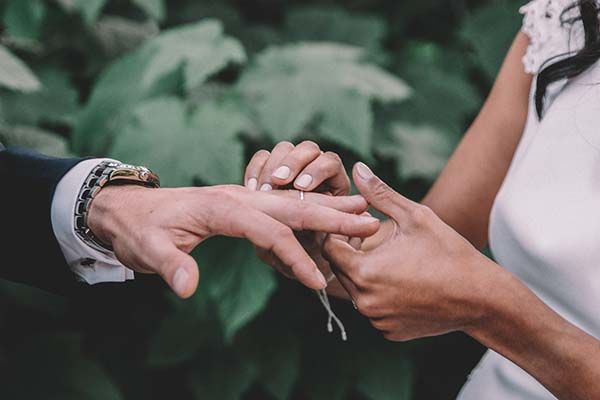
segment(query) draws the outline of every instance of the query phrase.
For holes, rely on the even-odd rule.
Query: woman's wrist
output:
[[[511,273],[505,270],[484,256],[482,255],[473,261],[473,269],[480,272],[476,287],[471,292],[469,300],[472,312],[470,322],[462,331],[481,342],[487,341],[485,339],[496,331],[494,326],[498,324],[504,326],[508,325],[506,319],[510,318],[511,310],[514,306],[513,302],[515,289],[515,285],[519,282]]]
[[[489,277],[477,296],[472,300],[481,302],[481,315],[470,324],[463,331],[484,345],[510,360],[538,379],[543,385],[555,394],[573,394],[572,382],[578,380],[582,390],[577,399],[596,398],[600,393],[588,391],[600,377],[600,345],[597,340],[564,319],[543,302],[523,283],[519,279],[490,260],[482,267],[488,270]]]

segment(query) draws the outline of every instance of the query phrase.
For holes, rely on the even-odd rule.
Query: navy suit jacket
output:
[[[56,187],[61,178],[82,159],[61,159],[44,156],[28,150],[16,148],[5,148],[0,143],[0,278],[32,285],[55,293],[68,294],[76,290],[79,286],[68,266],[53,232],[50,215],[52,198]]]

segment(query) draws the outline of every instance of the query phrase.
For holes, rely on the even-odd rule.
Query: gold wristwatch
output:
[[[79,238],[91,247],[101,252],[112,251],[112,247],[98,239],[88,227],[87,218],[88,213],[91,203],[98,193],[106,186],[112,184],[128,184],[139,185],[151,188],[156,188],[160,187],[160,181],[158,176],[146,167],[124,164],[114,161],[103,161],[92,170],[86,179],[79,193],[75,206],[74,215],[74,230]]]

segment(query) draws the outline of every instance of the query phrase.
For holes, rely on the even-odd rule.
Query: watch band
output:
[[[103,161],[96,166],[90,173],[82,186],[75,204],[74,217],[74,229],[77,236],[88,245],[98,251],[104,252],[113,250],[111,246],[103,242],[95,236],[88,226],[87,219],[89,209],[93,200],[102,189],[104,187],[110,184],[131,184],[144,186],[152,188],[156,188],[160,187],[160,181],[157,175],[147,168],[140,166],[134,166],[113,161]]]

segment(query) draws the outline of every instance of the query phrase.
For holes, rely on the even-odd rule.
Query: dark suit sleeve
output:
[[[53,194],[60,179],[82,159],[61,159],[44,156],[28,150],[13,148],[6,149],[0,144],[0,242],[0,278],[31,285],[60,294],[68,294],[77,289],[78,285],[65,260],[53,232],[50,213]]]

